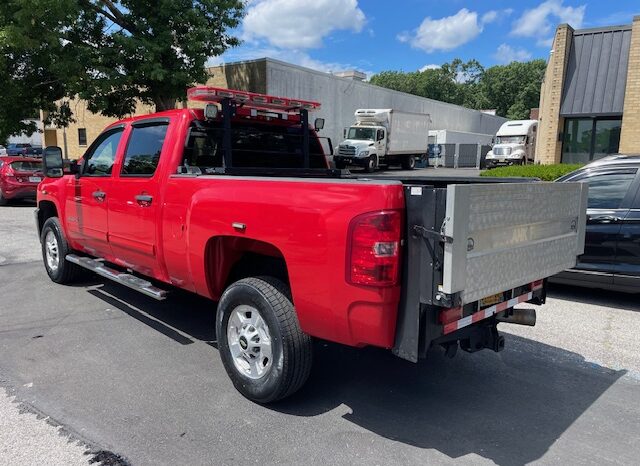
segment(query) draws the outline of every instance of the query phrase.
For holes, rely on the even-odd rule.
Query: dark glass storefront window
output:
[[[562,151],[562,163],[586,163],[592,160],[604,157],[606,155],[618,152],[620,136],[621,119],[565,118],[564,137]]]

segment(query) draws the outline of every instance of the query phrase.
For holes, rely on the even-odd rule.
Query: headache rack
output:
[[[206,173],[216,175],[294,177],[351,178],[350,171],[325,168],[312,168],[310,158],[309,112],[319,109],[321,105],[319,102],[287,98],[243,91],[205,86],[198,86],[188,89],[187,95],[188,100],[199,101],[219,106],[222,125],[222,136],[221,145],[223,156],[222,167],[218,167]],[[261,114],[271,115],[284,120],[298,120],[301,128],[300,149],[302,160],[301,167],[280,168],[274,167],[239,167],[234,165],[232,141],[232,121],[239,109],[249,110],[249,117],[256,117]],[[218,112],[205,108],[205,119],[210,115],[218,116]],[[331,151],[331,143],[329,139],[329,146]]]

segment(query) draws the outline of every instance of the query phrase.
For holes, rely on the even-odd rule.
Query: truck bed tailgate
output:
[[[442,232],[447,239],[444,248],[444,258],[441,291],[449,295],[458,294],[461,304],[469,303],[502,291],[553,275],[575,265],[577,256],[583,253],[586,216],[587,186],[581,183],[536,183],[521,183],[448,185],[447,190],[445,219]]]

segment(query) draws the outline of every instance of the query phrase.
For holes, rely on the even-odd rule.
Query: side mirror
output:
[[[63,169],[64,167],[63,163],[62,150],[60,147],[54,146],[47,146],[44,150],[42,160],[43,166],[43,170],[45,177],[56,178],[62,177],[64,173]]]
[[[347,136],[347,128],[345,128],[347,127],[343,128],[343,138],[346,138]]]
[[[316,118],[314,122],[314,127],[316,131],[322,130],[324,127],[325,119],[321,118]]]
[[[64,170],[65,174],[69,174],[78,175],[80,172],[80,165],[77,160],[65,160],[63,161],[64,165]]]

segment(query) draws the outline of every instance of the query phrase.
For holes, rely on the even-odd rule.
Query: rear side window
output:
[[[630,169],[623,171],[597,174],[581,179],[589,184],[588,199],[588,208],[597,209],[616,209],[620,207],[629,190],[631,184],[635,178],[636,174],[636,169]]]
[[[122,167],[121,174],[125,176],[152,176],[158,165],[168,126],[168,122],[152,123],[139,126],[135,126],[132,130],[125,154],[125,158]]]

